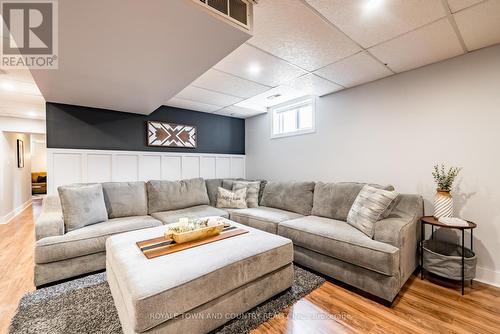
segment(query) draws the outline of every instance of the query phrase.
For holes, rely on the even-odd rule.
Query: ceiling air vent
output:
[[[244,27],[249,30],[251,30],[252,18],[252,9],[253,4],[251,0],[198,0],[203,6],[215,12],[224,17],[232,22]]]

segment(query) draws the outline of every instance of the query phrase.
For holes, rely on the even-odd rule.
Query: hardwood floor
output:
[[[27,208],[7,224],[0,224],[0,299],[0,333],[6,333],[11,320],[14,314],[20,299],[25,293],[35,289],[33,282],[33,269],[34,263],[33,256],[34,244],[35,240],[34,233],[34,218],[38,215],[41,208],[41,199],[37,199],[33,201],[33,205]]]
[[[390,308],[359,294],[340,284],[329,281],[299,301],[289,308],[252,331],[253,334],[268,333],[287,333],[291,334],[312,333],[500,333],[500,288],[474,282],[474,286],[466,288],[466,295],[461,296],[458,284],[440,281],[438,285],[427,279],[412,277],[406,284],[399,296]],[[0,333],[6,332],[19,300],[23,294],[33,290],[33,262],[34,220],[40,209],[40,201],[35,201],[33,206],[28,208],[6,225],[0,225],[0,315]]]

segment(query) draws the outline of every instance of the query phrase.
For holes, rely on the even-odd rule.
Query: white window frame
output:
[[[270,116],[270,127],[271,139],[283,138],[284,137],[294,136],[313,133],[315,132],[315,126],[316,102],[314,97],[309,96],[307,97],[303,97],[274,106],[269,108]],[[274,122],[276,113],[283,112],[300,107],[304,105],[308,105],[310,104],[312,108],[312,127],[308,129],[298,130],[284,133],[274,134]],[[297,125],[299,122],[297,119]],[[297,113],[297,117],[299,116]]]

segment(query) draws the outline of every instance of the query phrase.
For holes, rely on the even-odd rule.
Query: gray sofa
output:
[[[179,181],[163,181],[107,183],[102,184],[108,217],[107,221],[66,232],[60,202],[58,196],[47,196],[44,201],[41,214],[36,222],[35,269],[35,285],[38,286],[105,268],[105,242],[108,237],[115,234],[172,223],[183,217],[221,216],[245,225],[289,238],[293,241],[295,262],[389,301],[392,301],[417,265],[418,222],[423,213],[423,201],[419,195],[400,195],[397,204],[388,217],[377,222],[373,239],[346,223],[347,215],[353,203],[364,184],[358,183],[327,183],[299,182],[291,183],[261,182],[261,190],[259,194],[260,207],[243,209],[219,209],[215,207],[218,186],[232,190],[232,179],[192,179]]]
[[[396,204],[389,216],[375,223],[375,235],[372,239],[346,222],[350,208],[364,184],[347,182],[339,183],[306,182],[286,183],[271,183],[266,184],[260,207],[230,211],[231,220],[286,237],[292,240],[294,245],[294,262],[341,281],[388,301],[392,302],[408,278],[417,267],[418,224],[423,212],[423,201],[420,195],[400,194]],[[384,187],[371,185],[392,190],[392,186]]]

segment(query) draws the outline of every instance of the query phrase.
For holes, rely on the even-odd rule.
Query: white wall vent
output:
[[[250,31],[252,30],[252,24],[253,4],[252,0],[194,0],[210,10],[222,16],[230,21],[239,25]]]

